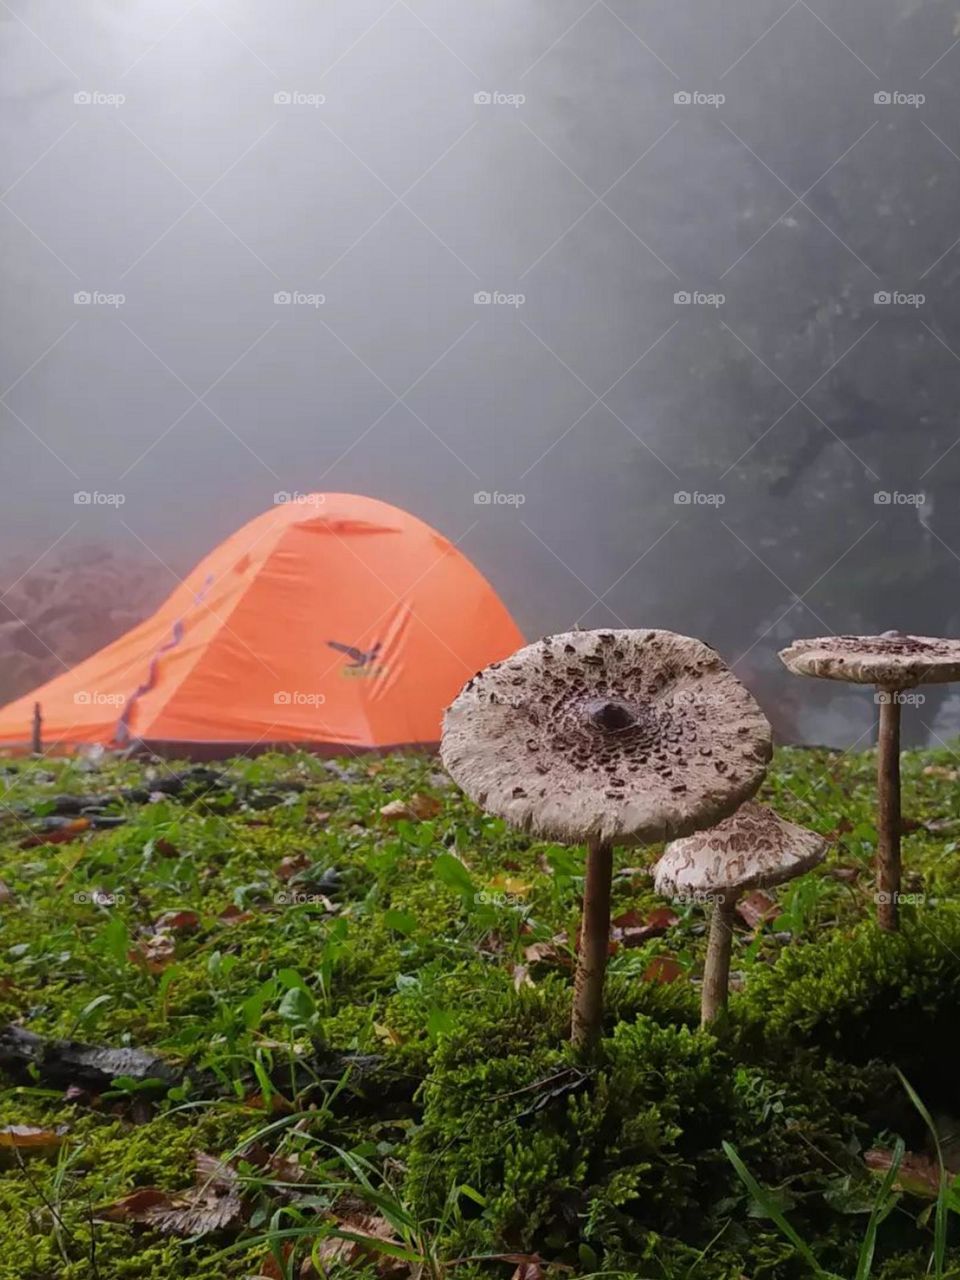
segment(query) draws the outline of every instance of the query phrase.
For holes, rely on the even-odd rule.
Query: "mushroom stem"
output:
[[[609,947],[611,886],[612,882],[612,843],[592,837],[588,845],[580,941],[575,979],[571,1032],[572,1045],[579,1051],[587,1053],[595,1046],[599,1038],[602,1024],[604,978]]]
[[[739,895],[737,891],[729,891],[717,896],[712,915],[703,975],[701,1002],[701,1026],[707,1026],[721,1014],[727,1005],[729,976],[735,906]]]
[[[900,775],[900,725],[901,709],[898,690],[880,690],[877,773],[878,783],[878,839],[876,857],[876,893],[878,921],[881,928],[891,931],[898,930],[898,897],[901,885],[901,798]]]

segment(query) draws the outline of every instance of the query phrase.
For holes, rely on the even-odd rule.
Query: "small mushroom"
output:
[[[758,790],[772,752],[770,726],[755,701],[712,648],[698,640],[663,630],[573,631],[543,639],[488,668],[463,689],[445,715],[441,754],[449,773],[478,805],[522,830],[549,839],[588,846],[571,1034],[574,1045],[586,1052],[596,1043],[601,1029],[603,987],[609,940],[613,846],[646,844],[687,835],[724,819]]]
[[[779,653],[785,666],[796,674],[877,686],[876,699],[879,705],[877,774],[878,782],[878,839],[876,857],[876,897],[879,925],[886,930],[897,930],[901,869],[900,718],[904,691],[921,684],[944,683],[960,679],[960,640],[915,636],[892,630],[877,636],[837,636],[798,640]]]
[[[805,873],[823,859],[828,842],[817,833],[788,822],[766,806],[749,801],[718,826],[669,843],[654,870],[655,890],[663,896],[714,903],[703,975],[701,1002],[701,1025],[706,1026],[722,1012],[727,1003],[733,923],[737,900],[744,891],[776,885]]]

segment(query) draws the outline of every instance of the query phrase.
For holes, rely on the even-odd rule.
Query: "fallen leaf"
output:
[[[948,781],[955,781],[960,778],[960,774],[957,770],[938,765],[928,765],[923,770],[923,774],[926,776]]]
[[[400,1033],[385,1024],[375,1022],[373,1025],[373,1030],[380,1040],[392,1046],[399,1046],[403,1044],[403,1038]]]
[[[278,878],[284,881],[290,880],[294,875],[312,865],[312,860],[306,852],[301,852],[296,854],[287,856],[282,859],[277,869],[276,874]]]
[[[21,1125],[12,1125],[0,1128],[0,1147],[21,1150],[31,1150],[61,1146],[65,1139],[64,1132]]]
[[[737,913],[748,926],[755,929],[760,925],[776,918],[780,913],[780,907],[774,899],[761,890],[756,890],[741,898],[738,902],[736,908]]]
[[[15,901],[15,896],[13,892],[5,882],[0,879],[0,904],[8,904]]]
[[[532,885],[517,878],[501,873],[492,878],[488,883],[490,887],[498,891],[519,896],[525,896],[529,891]]]
[[[199,913],[189,910],[169,911],[162,914],[154,923],[154,927],[157,932],[163,932],[169,930],[191,932],[198,928],[200,921]]]
[[[531,964],[559,964],[565,967],[571,967],[571,959],[566,947],[568,940],[566,933],[562,933],[554,936],[551,941],[536,942],[527,946],[524,950],[524,958]]]
[[[380,809],[380,816],[389,821],[425,821],[437,816],[441,811],[442,807],[441,802],[430,796],[420,793],[414,793],[407,802],[399,799],[391,801]]]
[[[398,799],[390,802],[380,808],[380,816],[388,821],[415,820],[415,815],[408,805],[403,801]]]
[[[644,915],[632,908],[612,920],[612,938],[627,948],[638,946],[653,938],[662,936],[674,925],[678,923],[679,918],[669,907],[659,907]]]
[[[668,984],[683,976],[683,970],[680,964],[671,957],[659,956],[652,959],[642,976],[644,981],[662,984]]]
[[[859,877],[862,867],[852,866],[840,865],[825,869],[824,875],[842,882],[852,883]]]
[[[314,1256],[323,1263],[331,1264],[338,1263],[344,1267],[349,1267],[380,1253],[378,1273],[382,1280],[403,1275],[410,1276],[410,1263],[380,1251],[379,1246],[385,1244],[395,1247],[403,1247],[389,1223],[382,1216],[371,1214],[358,1214],[334,1220],[335,1229],[349,1234],[351,1238],[331,1235],[320,1241],[314,1251]]]
[[[535,984],[529,975],[529,971],[527,965],[515,964],[512,971],[513,982],[515,990],[519,992],[524,987],[534,988]]]
[[[170,1192],[157,1188],[142,1188],[97,1211],[96,1217],[102,1221],[148,1225],[166,1234],[182,1236],[204,1235],[239,1228],[245,1223],[245,1208],[239,1193],[237,1172],[231,1166],[215,1157],[198,1152],[195,1156],[195,1185],[184,1192]]]
[[[543,1280],[544,1274],[541,1258],[536,1254],[526,1256],[517,1257],[517,1266],[510,1280]]]
[[[434,797],[423,793],[416,793],[410,798],[409,807],[417,818],[421,820],[429,820],[439,815],[442,810],[442,803]]]
[[[234,904],[231,904],[224,909],[218,917],[222,922],[230,924],[238,924],[254,919],[254,913],[243,910]]]
[[[935,1199],[939,1195],[940,1181],[940,1171],[937,1162],[925,1155],[906,1152],[901,1161],[894,1184],[897,1189],[921,1197]],[[884,1173],[888,1171],[892,1162],[892,1152],[875,1148],[865,1152],[864,1161],[867,1167],[873,1171]]]
[[[169,934],[158,933],[150,937],[137,940],[127,953],[129,962],[143,966],[149,973],[161,973],[173,962],[175,955],[175,941]]]

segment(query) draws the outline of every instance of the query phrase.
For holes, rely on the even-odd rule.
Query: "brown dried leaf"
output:
[[[442,803],[434,797],[424,793],[416,793],[410,798],[409,807],[418,820],[429,820],[439,815],[442,810]]]
[[[138,964],[151,973],[160,973],[172,963],[175,957],[175,941],[169,934],[158,933],[150,937],[137,940],[127,953],[131,963]]]
[[[644,915],[632,908],[612,920],[611,937],[626,948],[638,946],[653,938],[662,936],[674,925],[678,923],[679,918],[669,907],[658,907]]]
[[[737,913],[748,926],[755,929],[760,925],[776,918],[780,913],[780,907],[774,899],[761,890],[756,890],[740,898],[736,907]]]
[[[390,802],[380,809],[380,816],[388,821],[424,821],[435,817],[441,812],[442,806],[440,801],[428,795],[421,793],[414,793],[407,802],[399,799]]]
[[[518,964],[514,964],[512,971],[513,982],[515,990],[519,992],[524,987],[534,988],[535,984],[530,976],[527,965]]]
[[[287,856],[282,859],[277,869],[276,874],[278,878],[284,881],[288,881],[299,872],[312,865],[312,860],[306,852],[301,852],[296,854]]]
[[[12,903],[16,900],[13,892],[5,882],[0,879],[0,905]]]
[[[659,956],[653,958],[642,976],[644,981],[665,984],[675,981],[683,976],[684,971],[680,964],[671,957]]]
[[[253,919],[255,913],[243,910],[234,904],[231,904],[224,909],[218,917],[221,922],[229,924],[239,924]]]
[[[186,932],[193,932],[199,927],[200,919],[199,914],[191,910],[165,911],[154,923],[154,927],[157,932],[177,931]]]
[[[0,1128],[0,1148],[23,1150],[32,1150],[58,1147],[64,1142],[65,1136],[63,1132],[21,1125],[11,1125]]]
[[[940,1171],[937,1162],[929,1156],[907,1152],[903,1156],[894,1184],[897,1189],[924,1198],[936,1199],[939,1193],[940,1183]],[[893,1154],[889,1151],[875,1148],[865,1152],[864,1161],[867,1167],[875,1172],[886,1173],[890,1168]]]

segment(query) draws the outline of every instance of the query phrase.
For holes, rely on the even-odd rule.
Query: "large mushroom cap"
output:
[[[719,825],[668,845],[653,872],[656,892],[666,897],[680,897],[687,894],[708,895],[775,885],[807,871],[824,859],[828,843],[821,835],[785,820],[768,807],[751,801],[746,803]]]
[[[894,689],[908,688],[919,684],[948,682],[960,679],[960,640],[908,635],[895,631],[889,631],[877,636],[835,636],[796,640],[779,654],[782,661],[795,674],[877,685]]]
[[[772,750],[770,727],[756,702],[712,649],[700,641],[664,630],[574,631],[548,637],[485,669],[468,682],[446,713],[441,750],[444,765],[467,794],[482,807],[522,829],[572,844],[597,837],[619,844],[647,843],[684,835],[721,820],[759,789]]]

